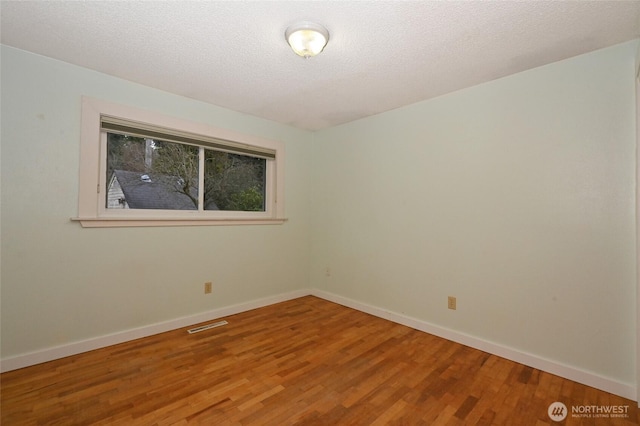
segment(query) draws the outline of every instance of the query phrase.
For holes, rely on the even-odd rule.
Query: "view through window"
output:
[[[107,209],[209,210],[258,212],[266,210],[265,193],[267,160],[249,155],[233,153],[187,144],[110,132],[107,132],[107,158],[106,177],[107,187],[105,205]]]

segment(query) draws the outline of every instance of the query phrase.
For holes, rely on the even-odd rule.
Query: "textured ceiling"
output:
[[[325,128],[389,110],[542,65],[640,37],[640,1],[567,2],[563,1],[473,2],[389,1],[150,1],[24,2],[1,1],[1,43],[230,109],[309,130]],[[311,20],[324,25],[330,31],[330,41],[322,55],[306,60],[294,55],[284,40],[284,30],[298,20]]]

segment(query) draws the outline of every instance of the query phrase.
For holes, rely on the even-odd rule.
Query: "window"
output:
[[[284,151],[282,143],[233,132],[87,98],[83,98],[82,116],[79,214],[76,219],[85,227],[199,225],[232,224],[263,224],[283,222],[283,161]]]

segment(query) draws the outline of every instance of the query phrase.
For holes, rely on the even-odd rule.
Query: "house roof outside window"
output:
[[[151,209],[174,210],[196,210],[197,208],[190,198],[183,193],[179,192],[180,178],[176,177],[150,173],[145,173],[121,170],[115,170],[108,187],[109,194],[116,191],[119,185],[123,196],[122,204],[127,206],[132,209]],[[198,196],[197,188],[194,188],[191,194],[196,200]]]

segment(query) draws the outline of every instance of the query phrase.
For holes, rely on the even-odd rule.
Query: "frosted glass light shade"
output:
[[[285,32],[285,37],[288,43],[296,54],[305,58],[315,56],[323,50],[329,39],[329,33],[325,28],[318,24],[307,21],[303,21],[289,27]]]

